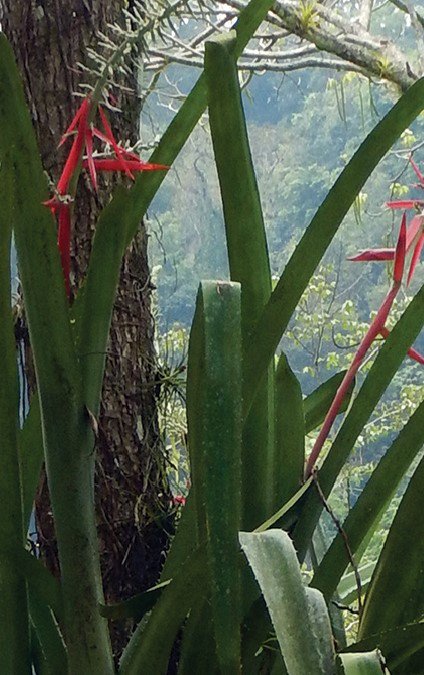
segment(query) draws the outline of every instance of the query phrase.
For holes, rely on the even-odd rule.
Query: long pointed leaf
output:
[[[274,468],[274,491],[279,503],[285,503],[299,490],[303,482],[305,451],[305,427],[304,408],[301,387],[288,362],[286,356],[282,353],[279,358],[275,381],[275,441],[276,449],[275,454],[276,464]]]
[[[188,353],[187,401],[188,436],[193,483],[200,537],[206,540],[208,579],[218,660],[224,672],[238,672],[240,659],[240,634],[239,630],[240,594],[238,529],[240,525],[241,485],[242,381],[241,309],[239,284],[211,281],[200,284]]]
[[[52,612],[49,607],[39,600],[35,593],[29,592],[30,604],[30,610],[31,622],[35,630],[43,653],[45,657],[48,672],[52,675],[56,675],[68,672],[68,665],[67,654],[65,646]]]
[[[146,626],[139,624],[124,652],[120,664],[119,675],[138,675],[142,673],[153,673],[157,675],[163,675],[167,674],[169,656],[177,633],[193,604],[195,598],[199,598],[199,593],[205,592],[202,580],[204,574],[205,558],[203,550],[198,549],[188,565],[183,566],[162,594],[149,619]]]
[[[263,216],[256,179],[253,168],[244,116],[235,58],[237,44],[233,33],[207,43],[205,49],[205,72],[208,91],[209,120],[223,206],[228,254],[231,280],[242,283],[242,321],[243,353],[246,357],[253,328],[271,294],[271,278]],[[243,528],[249,529],[256,526],[271,513],[274,505],[272,490],[264,490],[263,485],[272,481],[274,464],[273,429],[273,370],[271,366],[243,429]],[[244,357],[244,371],[247,362]]]

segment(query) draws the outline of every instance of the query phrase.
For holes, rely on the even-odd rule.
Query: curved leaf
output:
[[[223,207],[228,255],[231,279],[240,283],[243,290],[241,298],[241,320],[244,357],[255,324],[271,294],[271,278],[262,208],[251,156],[244,115],[235,57],[236,42],[233,31],[205,44],[205,74],[208,92],[209,121]],[[243,430],[243,504],[242,527],[249,530],[269,515],[273,507],[273,490],[264,490],[263,485],[271,481],[274,473],[274,450],[272,437],[274,412],[273,368],[271,367],[254,403]]]
[[[111,620],[121,620],[127,618],[132,618],[136,620],[141,620],[154,606],[164,590],[171,582],[171,579],[153,587],[144,592],[132,597],[125,601],[107,605],[100,604],[99,609],[101,616]]]

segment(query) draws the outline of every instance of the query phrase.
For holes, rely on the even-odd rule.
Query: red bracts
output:
[[[70,257],[71,235],[71,206],[76,187],[78,173],[81,167],[88,169],[93,187],[97,191],[97,171],[118,171],[124,173],[133,180],[135,172],[143,171],[164,170],[170,168],[164,165],[144,163],[135,153],[127,151],[117,143],[105,113],[99,104],[94,112],[90,97],[86,97],[79,108],[61,140],[59,145],[65,143],[68,137],[75,133],[74,139],[56,188],[55,195],[45,203],[58,218],[58,242],[61,258],[67,295],[70,296]],[[94,137],[110,145],[114,153],[111,158],[96,158],[93,153],[93,141]],[[92,121],[98,111],[103,131],[94,127]],[[87,155],[84,159],[84,150]]]

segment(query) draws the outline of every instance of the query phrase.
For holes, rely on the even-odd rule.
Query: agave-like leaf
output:
[[[199,542],[205,542],[207,554],[207,574],[205,580],[209,590],[218,661],[222,670],[229,673],[238,671],[240,659],[240,642],[239,619],[241,611],[238,532],[240,526],[241,508],[242,365],[240,284],[213,281],[200,284],[188,353],[187,402],[188,435],[193,488],[196,507]]]
[[[205,71],[208,93],[209,121],[223,207],[228,255],[231,279],[242,284],[242,321],[243,351],[245,355],[255,324],[271,294],[271,278],[264,222],[258,189],[251,157],[235,59],[236,41],[234,32],[205,44]],[[253,528],[269,515],[275,504],[273,489],[264,490],[262,485],[271,483],[276,471],[281,472],[281,464],[275,467],[273,435],[274,401],[273,365],[271,365],[248,418],[243,428],[243,507],[242,526],[246,529]]]
[[[240,533],[240,543],[263,593],[277,637],[287,671],[291,675],[304,675],[308,673],[336,673],[334,658],[332,664],[329,655],[331,651],[331,643],[322,651],[322,633],[318,639],[311,621],[317,619],[316,614],[325,611],[328,627],[328,615],[324,604],[314,595],[309,601],[302,579],[298,562],[292,542],[286,533],[280,530],[270,530],[264,533]],[[321,619],[315,630],[322,631]],[[325,662],[327,670],[322,670]]]

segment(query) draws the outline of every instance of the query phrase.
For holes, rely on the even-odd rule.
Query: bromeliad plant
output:
[[[139,622],[120,662],[120,674],[166,673],[174,644],[178,643],[178,672],[263,673],[330,673],[382,672],[381,647],[392,673],[411,673],[424,651],[422,571],[424,544],[413,529],[423,508],[423,459],[413,474],[363,599],[359,588],[360,617],[358,642],[346,649],[344,632],[331,598],[352,582],[342,574],[353,564],[355,577],[362,549],[424,441],[424,404],[420,405],[382,459],[330,547],[322,547],[315,532],[327,498],[362,429],[420,331],[423,323],[424,288],[420,289],[382,346],[357,395],[352,399],[353,379],[371,342],[381,333],[402,279],[406,250],[416,245],[404,218],[394,258],[393,284],[350,369],[331,378],[306,399],[283,353],[274,370],[274,355],[301,296],[347,212],[375,166],[423,108],[424,81],[417,82],[373,130],[341,174],[314,217],[272,292],[263,216],[248,143],[235,61],[272,3],[264,0],[252,0],[239,17],[235,34],[206,44],[205,71],[161,140],[147,166],[116,143],[105,114],[94,95],[84,101],[66,135],[74,135],[68,160],[54,196],[49,199],[33,132],[13,58],[6,40],[0,34],[0,282],[0,343],[6,387],[0,388],[0,425],[3,467],[0,488],[5,506],[0,515],[2,537],[0,615],[0,672],[17,673],[114,673],[107,621],[131,617]],[[98,413],[107,337],[122,255],[167,172],[144,170],[170,167],[207,104],[224,211],[231,282],[202,282],[190,338],[187,391],[187,408],[192,486],[158,586],[117,606],[103,606],[93,499],[94,421]],[[142,170],[131,188],[119,187],[99,217],[87,277],[70,310],[69,247],[72,202],[80,169],[86,167],[96,185],[96,170],[119,170],[129,175]],[[23,428],[19,430],[17,373],[10,305],[10,237],[13,227],[39,390]],[[62,577],[58,582],[24,548],[25,534],[43,455],[46,462]],[[324,460],[316,470],[319,452],[337,413],[348,410]],[[308,556],[315,562],[311,588],[303,587],[298,564]],[[313,454],[305,467],[305,435],[324,423]],[[113,157],[97,158],[93,152],[94,137],[112,147]],[[59,220],[59,252],[54,225],[46,203]],[[406,567],[399,582],[397,564],[402,556]],[[97,113],[104,130],[94,127]],[[332,635],[337,638],[337,658]]]

